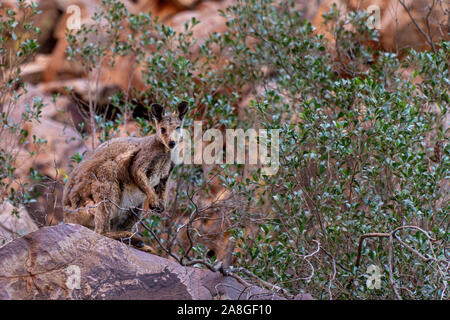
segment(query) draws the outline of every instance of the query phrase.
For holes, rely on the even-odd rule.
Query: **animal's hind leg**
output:
[[[64,220],[63,218],[64,223],[73,223],[81,225],[94,230],[95,226],[94,219],[95,221],[95,211],[93,202],[87,202],[84,206],[76,208],[72,207],[64,207]]]
[[[97,203],[97,207],[95,209],[94,224],[95,226],[94,231],[100,234],[102,234],[106,233],[110,231],[110,209],[112,208],[105,203]]]
[[[96,203],[95,208],[95,218],[94,216],[95,227],[94,231],[100,234],[110,232],[111,228],[111,217],[115,215],[116,212],[120,210],[117,206],[117,204],[119,201],[119,194],[120,190],[113,184],[106,184],[99,182],[94,182],[92,188],[92,193],[94,202]]]

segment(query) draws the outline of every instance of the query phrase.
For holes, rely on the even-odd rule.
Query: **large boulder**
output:
[[[46,227],[15,240],[0,248],[0,299],[239,299],[266,299],[281,298],[258,287],[246,288],[233,278],[224,276],[220,273],[198,268],[184,267],[175,262],[136,250],[118,241],[104,237],[82,226],[70,224],[61,224],[56,226]]]

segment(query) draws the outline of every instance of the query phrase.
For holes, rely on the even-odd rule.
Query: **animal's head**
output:
[[[181,138],[181,130],[183,123],[184,118],[188,110],[188,103],[184,101],[179,103],[175,112],[171,114],[166,114],[164,107],[159,104],[153,104],[151,108],[151,112],[156,121],[156,127],[157,135],[160,140],[167,148],[172,149],[177,145]]]

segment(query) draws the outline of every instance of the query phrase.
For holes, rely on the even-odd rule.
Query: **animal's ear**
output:
[[[178,116],[180,120],[183,120],[188,110],[188,102],[184,101],[183,101],[177,105]]]
[[[156,103],[151,106],[151,113],[152,115],[158,122],[161,121],[163,115],[164,109],[164,107],[159,104]]]

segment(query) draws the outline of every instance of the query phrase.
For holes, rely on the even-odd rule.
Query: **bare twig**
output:
[[[332,283],[334,282],[336,275],[336,265],[334,257],[330,256],[332,261],[333,271],[332,275],[329,282],[328,287],[329,300],[333,300],[333,296],[331,290]]]
[[[406,5],[402,0],[398,0],[399,2],[405,10],[413,23],[417,29],[423,36],[424,37],[426,42],[431,46],[433,52],[436,52],[436,50],[432,40],[431,35],[427,35],[423,30],[418,24],[416,20],[412,15],[409,8]],[[430,8],[429,14],[427,15],[427,20],[429,19],[429,15],[430,15],[431,11],[434,6],[434,0],[433,2],[433,7]]]
[[[388,233],[370,233],[361,236],[359,241],[358,252],[355,264],[357,268],[359,266],[360,262],[362,246],[363,243],[366,238],[375,237],[380,237],[378,238],[384,237],[388,237],[391,235]]]
[[[389,249],[388,264],[389,272],[390,282],[393,288],[394,292],[397,297],[398,300],[402,300],[402,299],[398,292],[397,287],[393,278],[393,269],[392,265],[393,261],[393,238],[392,233],[389,237]]]
[[[236,278],[236,273],[242,273],[254,279],[260,284],[265,287],[271,290],[271,291],[276,290],[280,292],[287,297],[292,298],[293,298],[293,295],[291,294],[285,289],[273,284],[266,281],[260,278],[253,273],[246,269],[242,267],[236,268],[231,267],[226,270],[223,270],[224,275],[229,275],[234,274],[233,278]]]

